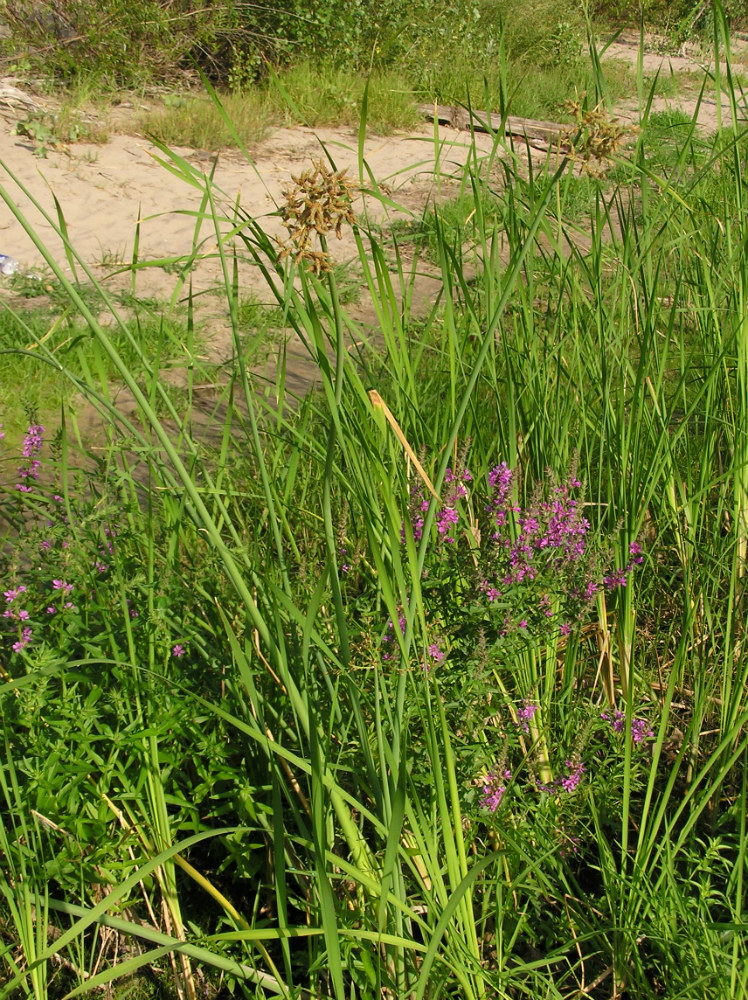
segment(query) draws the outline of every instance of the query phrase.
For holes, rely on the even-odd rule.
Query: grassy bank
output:
[[[108,328],[37,239],[79,328],[96,344],[97,365],[75,364],[51,337],[10,345],[14,365],[50,366],[97,409],[106,441],[92,468],[71,445],[66,421],[53,441],[32,413],[21,449],[0,446],[2,599],[0,678],[4,756],[0,769],[0,996],[70,997],[107,988],[151,994],[364,998],[745,997],[748,993],[744,900],[748,722],[744,584],[748,543],[748,358],[744,127],[735,102],[718,135],[697,136],[693,123],[652,118],[603,164],[591,157],[610,122],[584,126],[573,149],[532,171],[497,138],[493,173],[475,156],[463,179],[475,207],[465,242],[438,209],[417,249],[438,265],[442,294],[427,318],[409,312],[412,250],[352,216],[346,182],[329,171],[314,198],[314,227],[299,224],[300,190],[286,207],[297,238],[287,254],[238,208],[227,239],[208,176],[174,155],[169,166],[203,188],[205,223],[214,226],[237,350],[229,386],[208,412],[196,410],[189,366],[183,398],[168,394],[155,358],[123,322]],[[282,351],[273,389],[259,386],[244,363],[236,255],[251,262],[319,369],[319,390],[300,401],[286,396]],[[352,226],[384,347],[351,349],[365,338],[342,303],[335,270],[327,271],[325,239],[339,226]],[[585,162],[609,178],[588,178],[582,213],[574,171]],[[126,418],[109,393],[115,378],[136,405]],[[10,182],[0,196],[15,211]]]

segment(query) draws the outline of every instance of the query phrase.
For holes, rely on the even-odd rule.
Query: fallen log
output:
[[[565,142],[570,126],[559,123],[512,116],[508,116],[502,120],[500,115],[484,111],[471,111],[461,106],[445,106],[423,104],[418,107],[419,112],[432,121],[436,118],[440,124],[463,130],[474,130],[480,132],[503,132],[505,135],[528,140],[540,141],[549,146]]]
[[[28,112],[33,112],[41,110],[39,104],[29,95],[15,86],[7,78],[0,78],[0,105],[6,105],[14,111],[20,106]]]

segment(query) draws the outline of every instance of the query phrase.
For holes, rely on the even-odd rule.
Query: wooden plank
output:
[[[439,123],[468,131],[472,127],[475,131],[486,132],[490,130],[502,132],[506,135],[526,139],[539,140],[551,145],[564,141],[570,126],[559,123],[512,116],[507,116],[503,123],[500,115],[483,111],[473,111],[472,115],[467,109],[461,106],[445,106],[423,104],[418,107],[419,112],[432,121],[436,115]]]

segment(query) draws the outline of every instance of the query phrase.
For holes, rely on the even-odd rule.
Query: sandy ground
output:
[[[162,165],[163,154],[149,142],[126,135],[114,135],[105,146],[74,145],[63,152],[51,150],[45,160],[34,155],[32,143],[0,126],[0,180],[5,192],[32,223],[41,241],[67,271],[63,246],[54,228],[33,206],[32,199],[56,222],[55,195],[61,206],[71,243],[82,260],[101,275],[131,260],[137,224],[140,220],[138,256],[141,261],[167,260],[191,252],[202,190],[176,177]],[[264,143],[251,164],[239,153],[229,152],[218,155],[213,190],[223,193],[218,206],[229,214],[237,200],[244,212],[259,221],[270,236],[286,236],[279,218],[273,215],[292,176],[311,166],[313,160],[331,158],[338,170],[347,170],[351,181],[359,182],[357,136],[350,131],[324,128],[313,131],[302,127],[279,129]],[[434,128],[426,125],[419,132],[366,139],[365,159],[374,177],[399,208],[399,212],[369,197],[365,204],[371,219],[381,222],[384,215],[418,213],[439,188],[450,189],[450,178],[458,178],[470,152],[469,134],[440,126],[437,147],[441,180],[436,178]],[[7,207],[0,211],[0,253],[10,254],[30,269],[44,264],[42,255]],[[176,279],[161,268],[148,268],[138,274],[138,293],[168,299]],[[213,256],[198,263],[192,275],[194,289],[201,292],[218,282],[221,263]],[[174,149],[195,171],[198,184],[214,164],[214,157],[188,149]],[[211,219],[202,222],[198,241],[209,256],[218,243]],[[335,258],[344,260],[353,253],[353,242],[331,243]],[[488,136],[478,136],[479,155],[487,155],[493,146]],[[364,209],[361,196],[353,205],[358,213]],[[222,228],[225,233],[231,227],[228,219]]]
[[[286,236],[275,210],[290,179],[319,158],[329,158],[355,182],[359,181],[358,136],[347,129],[282,128],[272,134],[257,151],[251,164],[239,153],[227,152],[216,158],[194,150],[175,149],[193,171],[194,185],[175,176],[159,161],[164,155],[146,140],[118,133],[102,146],[77,143],[40,159],[29,139],[12,134],[15,123],[25,116],[21,107],[11,102],[0,108],[0,182],[3,197],[13,202],[29,221],[41,243],[65,271],[70,271],[60,238],[55,231],[57,197],[72,244],[80,258],[100,279],[129,287],[130,275],[111,275],[131,260],[138,221],[138,259],[142,262],[169,261],[189,253],[193,247],[205,173],[214,169],[214,189],[221,192],[220,207],[227,212],[221,231],[230,229],[231,206],[237,203],[272,236]],[[425,124],[419,131],[385,137],[367,136],[364,153],[367,167],[396,207],[384,205],[373,197],[358,198],[354,208],[376,222],[398,215],[419,214],[430,199],[453,195],[470,153],[469,133],[449,128]],[[44,267],[45,261],[38,246],[5,204],[0,203],[0,252],[17,258],[25,271]],[[194,292],[204,292],[220,282],[220,263],[216,256],[217,237],[211,221],[202,220],[197,238],[203,255],[190,275]],[[137,272],[137,294],[167,300],[180,294],[174,269],[152,266]],[[709,67],[699,54],[662,55],[649,51],[644,58],[645,73],[702,73]],[[220,296],[205,297],[201,320],[212,341],[214,358],[228,354],[227,327]],[[638,37],[619,37],[605,52],[605,57],[637,63]],[[699,101],[696,85],[675,100],[656,99],[654,110],[676,105],[691,114]],[[712,96],[699,103],[699,122],[706,131],[718,127],[718,106]],[[261,299],[269,299],[255,268],[243,265],[240,278],[243,291],[257,289]],[[357,256],[351,236],[331,245],[335,261],[344,262]],[[620,118],[637,121],[639,111],[634,100],[621,106]],[[476,135],[479,159],[492,151],[491,137]],[[426,276],[421,293],[426,299],[436,291]],[[729,121],[729,102],[724,97],[722,113]]]
[[[159,151],[145,140],[117,133],[103,147],[77,143],[62,151],[50,151],[44,160],[35,155],[29,139],[13,134],[14,123],[24,116],[15,108],[0,109],[0,183],[34,227],[39,237],[64,267],[65,259],[60,240],[31,204],[32,198],[55,220],[54,192],[61,206],[72,244],[84,262],[104,273],[119,261],[130,262],[136,223],[140,219],[139,258],[145,260],[174,257],[190,252],[195,230],[195,214],[200,204],[200,190],[176,178],[158,162]],[[259,149],[251,165],[238,152],[219,155],[214,179],[228,206],[236,200],[273,235],[284,234],[279,219],[271,217],[291,176],[307,167],[313,159],[328,156],[356,182],[359,178],[357,135],[346,129],[279,128]],[[469,134],[440,126],[436,147],[433,126],[426,124],[417,132],[386,137],[368,136],[364,153],[371,173],[404,210],[419,213],[436,191],[435,161],[437,153],[442,181],[451,176],[458,178],[469,154]],[[0,252],[12,255],[29,268],[40,266],[44,260],[26,232],[6,207],[0,209]],[[644,57],[645,73],[702,72],[709,66],[698,53],[667,56],[648,51]],[[138,277],[140,292],[166,298],[175,285],[172,277],[161,270],[150,269]],[[605,49],[605,58],[637,62],[638,37],[622,36]],[[202,261],[193,274],[193,284],[199,291],[213,284],[219,275],[217,261]],[[713,91],[700,102],[699,121],[707,130],[718,125]],[[212,169],[214,157],[191,150],[175,149],[198,173]],[[697,105],[697,94],[670,100],[657,98],[657,107],[678,105],[688,111]],[[385,211],[371,198],[366,206],[372,218],[379,221]],[[478,135],[479,156],[491,153],[490,137]],[[207,251],[216,240],[205,222],[201,232]],[[635,117],[635,102],[626,102],[620,111],[627,117]],[[723,113],[729,114],[729,101],[723,98]],[[338,255],[345,260],[347,247],[341,246]]]
[[[282,128],[272,134],[250,163],[238,152],[226,152],[216,158],[193,150],[174,149],[194,170],[194,185],[173,175],[163,164],[164,155],[149,142],[119,133],[103,146],[77,144],[39,159],[28,140],[11,134],[12,124],[0,122],[0,182],[4,193],[31,222],[38,237],[64,271],[71,273],[56,226],[55,196],[59,203],[73,248],[96,277],[111,287],[129,287],[131,277],[117,266],[131,262],[138,220],[138,259],[143,262],[173,259],[190,253],[194,245],[200,245],[201,256],[189,275],[201,337],[208,343],[207,358],[216,363],[230,356],[232,348],[225,296],[198,294],[221,286],[221,265],[217,252],[217,237],[212,218],[203,220],[196,235],[206,172],[213,171],[213,191],[220,192],[218,207],[227,217],[219,229],[224,234],[231,228],[236,202],[272,236],[288,237],[275,210],[293,176],[308,168],[315,159],[331,160],[355,182],[359,183],[358,136],[347,129]],[[391,205],[372,197],[357,197],[353,209],[380,223],[388,217],[420,215],[429,199],[453,195],[470,153],[469,133],[440,126],[436,140],[433,125],[425,125],[418,132],[386,137],[372,136],[365,141],[365,162]],[[6,205],[0,207],[0,252],[20,260],[23,270],[42,268],[46,262],[37,246]],[[178,302],[188,292],[173,269],[154,266],[137,271],[137,295]],[[292,394],[303,394],[316,372],[303,346],[291,337],[287,346],[287,387]],[[274,301],[257,267],[243,264],[240,268],[241,295],[254,292],[260,301]],[[349,229],[341,241],[329,241],[333,261],[343,263],[358,258],[355,243]],[[363,304],[354,308],[370,339],[376,337],[373,312]],[[416,293],[423,301],[437,294],[436,282],[424,274]],[[275,375],[275,356],[261,362],[261,373],[272,381]],[[492,143],[488,136],[478,136],[478,157],[490,154]],[[371,186],[366,176],[362,187]]]

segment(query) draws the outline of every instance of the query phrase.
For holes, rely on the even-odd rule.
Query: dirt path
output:
[[[0,121],[0,181],[64,271],[70,272],[62,244],[52,224],[32,205],[34,199],[56,223],[55,195],[60,203],[72,246],[97,278],[112,288],[128,287],[132,276],[121,269],[131,261],[138,219],[138,259],[142,262],[172,259],[189,253],[196,240],[203,255],[189,275],[202,339],[208,343],[208,361],[219,363],[231,355],[232,349],[225,294],[200,295],[222,285],[216,233],[211,220],[204,220],[196,239],[196,216],[200,210],[202,191],[177,178],[158,161],[164,155],[148,141],[116,134],[103,146],[74,145],[64,152],[51,150],[45,160],[36,156],[28,140],[11,134],[11,126]],[[280,128],[260,147],[252,163],[236,152],[221,153],[214,171],[214,191],[223,193],[219,207],[230,217],[238,199],[243,211],[258,220],[271,238],[288,236],[275,212],[292,175],[301,173],[316,159],[330,159],[355,182],[359,181],[358,136],[347,129],[310,128]],[[430,199],[453,196],[471,151],[469,133],[425,125],[418,132],[386,137],[370,136],[365,141],[365,158],[370,171],[396,208],[371,197],[357,197],[353,209],[382,224],[386,218],[419,216]],[[7,207],[0,207],[0,253],[10,254],[31,270],[44,264],[41,253]],[[137,272],[137,295],[168,302],[179,291],[176,271],[168,267],[151,266]],[[316,372],[304,347],[291,337],[287,345],[287,386],[291,393],[304,394]],[[262,303],[273,299],[256,267],[240,266],[241,294],[255,293]],[[334,261],[343,263],[357,258],[356,244],[350,232],[330,244]],[[199,172],[213,170],[214,157],[186,148],[173,150]],[[416,298],[432,300],[437,291],[434,281],[425,275],[416,289]],[[363,305],[355,308],[364,328],[373,326],[374,313]],[[271,382],[275,374],[274,356],[261,364],[259,375]],[[479,159],[492,151],[490,136],[477,137]],[[224,233],[231,227],[228,219],[220,228]],[[11,177],[21,181],[26,190],[22,191]]]
[[[130,262],[137,219],[141,219],[139,255],[141,260],[167,259],[189,252],[195,232],[194,212],[199,208],[200,192],[177,179],[156,161],[159,151],[146,140],[116,133],[103,147],[78,143],[62,151],[50,151],[44,160],[35,155],[30,139],[12,134],[15,123],[23,115],[20,109],[0,108],[0,180],[60,263],[66,264],[59,240],[8,176],[13,173],[54,219],[53,191],[61,204],[72,243],[83,260],[103,276],[118,262]],[[272,236],[284,233],[278,219],[271,216],[291,175],[307,167],[313,158],[330,156],[339,169],[347,169],[354,180],[359,178],[357,135],[348,129],[279,128],[261,145],[251,165],[238,153],[227,152],[220,154],[214,180],[229,204],[238,197],[244,210],[259,220]],[[436,145],[433,126],[425,124],[419,131],[385,137],[367,136],[364,156],[374,176],[405,210],[419,213],[438,188],[437,161],[442,183],[460,174],[469,154],[469,134],[440,126]],[[0,208],[0,253],[9,253],[31,269],[43,261],[27,234],[6,208]],[[644,56],[645,73],[698,73],[699,83],[710,63],[697,51],[672,56],[647,51]],[[154,267],[138,274],[140,294],[168,299],[174,287],[174,276]],[[638,53],[638,35],[622,35],[605,50],[605,59],[622,60],[634,66]],[[200,261],[192,277],[197,291],[211,287],[220,275],[217,260]],[[700,102],[699,121],[706,130],[717,126],[716,103],[711,95]],[[210,171],[214,157],[192,150],[174,150],[199,171]],[[695,109],[699,95],[686,90],[680,97],[656,99],[656,105]],[[489,155],[492,145],[489,137],[477,135],[478,155]],[[382,221],[383,208],[370,198],[366,207],[375,221]],[[634,100],[625,102],[620,110],[629,118],[639,113]],[[207,223],[201,228],[207,251],[215,241]],[[741,42],[735,68],[740,70],[748,48]],[[342,260],[350,249],[345,243],[338,248]],[[725,96],[722,106],[726,114],[730,104]]]
[[[715,66],[712,55],[692,46],[684,46],[678,54],[645,49],[642,59],[642,73],[651,79],[658,73],[660,81],[677,76],[680,93],[671,97],[655,96],[651,104],[651,113],[678,109],[691,118],[695,116],[699,126],[705,133],[711,133],[731,122],[731,102],[727,93],[723,93],[720,102],[716,101],[714,83],[710,80],[703,95],[701,89],[706,75],[713,77]],[[604,60],[619,60],[635,68],[639,58],[640,39],[637,33],[624,33],[605,49]],[[731,61],[733,74],[744,74],[748,69],[748,43],[740,37],[733,40]],[[638,98],[633,98],[618,103],[615,114],[622,120],[638,123],[641,115]],[[739,92],[736,96],[739,117],[748,120],[748,108],[744,95]],[[724,79],[727,67],[722,61],[720,71]],[[648,88],[645,82],[644,97],[648,97]]]

